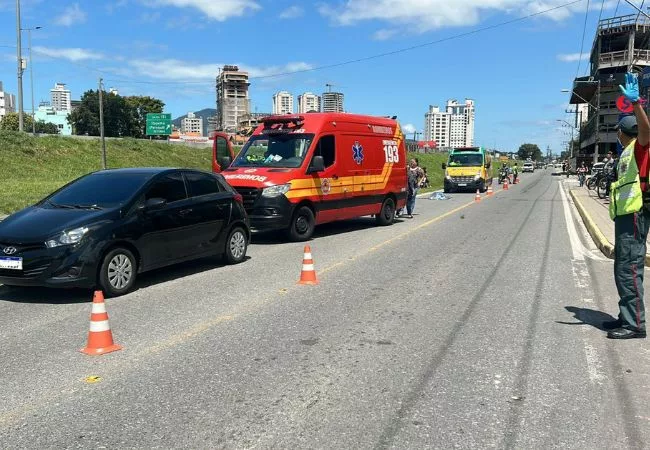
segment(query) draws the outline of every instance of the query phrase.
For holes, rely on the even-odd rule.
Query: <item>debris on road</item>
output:
[[[447,196],[441,192],[436,192],[430,196],[429,199],[432,200],[447,200],[451,198]]]

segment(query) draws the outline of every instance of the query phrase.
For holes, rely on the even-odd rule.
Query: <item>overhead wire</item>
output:
[[[578,60],[578,66],[576,72],[576,79],[579,75],[580,67],[581,65],[584,48],[584,44],[586,33],[587,23],[588,19],[589,11],[590,0],[587,0],[587,5],[586,9],[584,22],[583,29],[581,44],[580,53]]]

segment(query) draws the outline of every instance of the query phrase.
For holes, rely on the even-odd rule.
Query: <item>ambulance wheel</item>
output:
[[[387,197],[384,201],[382,205],[381,210],[379,214],[375,216],[376,223],[381,226],[385,226],[390,225],[394,222],[395,212],[395,204],[393,198]]]
[[[314,232],[315,226],[315,219],[314,214],[310,208],[306,206],[302,206],[294,213],[288,232],[288,236],[291,241],[305,241],[311,238]]]

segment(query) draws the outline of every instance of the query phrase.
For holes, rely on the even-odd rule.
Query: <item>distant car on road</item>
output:
[[[135,168],[100,171],[86,175],[70,183],[38,203],[10,216],[0,223],[0,283],[9,286],[30,286],[100,288],[109,296],[123,295],[133,288],[138,273],[193,259],[215,255],[224,255],[226,262],[234,264],[244,261],[250,236],[248,219],[243,206],[243,199],[220,175],[190,169]]]
[[[534,164],[531,162],[526,162],[523,164],[522,171],[523,172],[534,172],[535,168]]]

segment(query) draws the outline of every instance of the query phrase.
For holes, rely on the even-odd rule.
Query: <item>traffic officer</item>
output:
[[[623,149],[617,166],[618,178],[611,186],[609,212],[615,223],[615,252],[614,275],[619,297],[619,316],[617,320],[603,323],[603,328],[608,330],[608,338],[619,339],[646,338],[646,332],[643,283],[646,251],[646,242],[650,225],[650,192],[648,180],[649,169],[650,123],[646,114],[639,102],[638,80],[636,74],[628,73],[626,77],[626,87],[620,87],[623,94],[634,106],[634,116],[627,116],[621,119],[617,126],[618,137]]]

